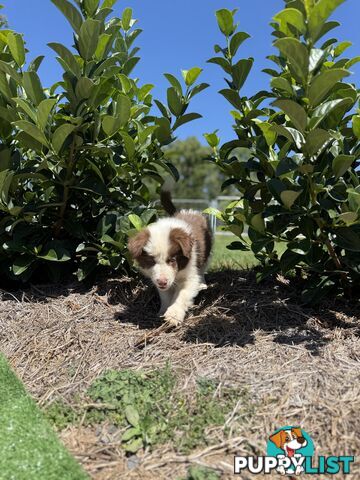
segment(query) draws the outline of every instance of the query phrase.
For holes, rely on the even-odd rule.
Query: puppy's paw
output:
[[[304,472],[304,468],[300,465],[299,464],[296,468],[295,473],[296,475],[300,475]]]
[[[277,472],[281,474],[281,475],[285,475],[286,473],[284,466],[280,466],[277,468]]]
[[[169,323],[170,325],[177,326],[181,323],[182,323],[185,317],[185,313],[186,313],[183,309],[175,305],[171,305],[166,311],[164,317],[165,322]]]

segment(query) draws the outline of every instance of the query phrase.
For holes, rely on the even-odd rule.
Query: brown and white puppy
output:
[[[298,456],[296,452],[307,445],[307,440],[303,436],[302,432],[300,428],[295,427],[291,429],[283,429],[276,433],[270,436],[270,440],[280,449],[284,451],[285,455],[278,455],[278,458],[285,457],[285,456],[290,457]],[[297,475],[301,474],[305,469],[301,466],[297,466],[295,473]],[[283,475],[287,474],[283,466],[278,467],[278,472]]]
[[[184,320],[186,312],[193,304],[195,298],[201,289],[206,288],[204,281],[204,273],[211,250],[212,242],[212,237],[209,225],[205,216],[198,212],[191,210],[182,210],[177,213],[169,192],[162,192],[161,199],[164,209],[171,217],[163,218],[145,228],[129,240],[128,247],[130,253],[144,275],[151,279],[158,291],[161,301],[159,315],[163,315],[166,321],[176,326]]]

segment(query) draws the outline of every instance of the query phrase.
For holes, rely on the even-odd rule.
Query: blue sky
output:
[[[273,64],[265,58],[272,52],[271,41],[271,29],[268,24],[274,14],[281,10],[284,4],[283,0],[120,0],[115,7],[115,14],[120,15],[122,10],[128,6],[133,8],[135,17],[139,20],[138,26],[145,31],[137,40],[137,45],[141,47],[141,62],[134,72],[142,83],[152,83],[156,85],[155,98],[165,99],[168,84],[161,74],[168,72],[180,75],[180,70],[196,66],[205,68],[201,78],[212,86],[196,98],[192,105],[192,110],[201,113],[204,118],[183,127],[179,132],[179,137],[184,138],[190,135],[201,137],[203,133],[218,129],[222,140],[230,140],[233,136],[231,129],[232,119],[229,113],[231,106],[216,92],[225,86],[220,67],[205,63],[213,54],[213,45],[220,42],[222,38],[217,28],[214,12],[219,8],[240,9],[237,16],[241,28],[253,36],[241,48],[239,52],[241,57],[255,56],[255,65],[243,93],[250,94],[269,86],[269,76],[260,71]],[[11,28],[24,34],[30,52],[29,59],[44,53],[46,57],[40,72],[44,85],[49,86],[61,77],[61,68],[54,58],[53,52],[46,44],[50,42],[61,42],[70,47],[72,40],[72,32],[66,21],[50,0],[0,0],[5,7],[3,13],[7,16]],[[360,31],[358,27],[360,15],[360,0],[348,0],[336,11],[335,18],[343,24],[333,32],[338,39],[352,41],[353,45],[347,53],[352,56],[360,55]],[[352,81],[359,83],[360,66],[352,67],[354,74]]]

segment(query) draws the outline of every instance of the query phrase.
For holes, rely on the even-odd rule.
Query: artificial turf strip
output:
[[[88,480],[89,478],[75,460],[63,446],[35,403],[26,392],[23,385],[9,367],[4,357],[0,353],[0,480]]]

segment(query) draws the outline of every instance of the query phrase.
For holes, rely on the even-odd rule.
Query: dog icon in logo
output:
[[[297,427],[292,427],[290,428],[285,428],[281,429],[274,434],[269,437],[270,440],[276,447],[284,452],[284,454],[278,454],[277,456],[278,458],[293,457],[300,457],[304,456],[300,453],[297,453],[297,451],[307,446],[307,441],[302,432],[301,428]],[[292,472],[286,472],[284,466],[279,466],[277,470],[281,475],[285,475]],[[300,465],[296,467],[295,474],[299,475],[304,472],[304,468]]]

